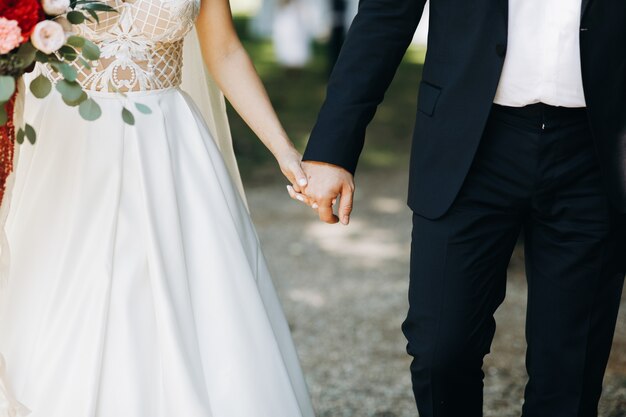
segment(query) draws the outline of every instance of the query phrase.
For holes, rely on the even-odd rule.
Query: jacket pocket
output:
[[[441,88],[435,86],[427,82],[423,81],[420,84],[420,88],[418,96],[418,108],[421,112],[430,117],[434,114],[437,102],[441,93]]]

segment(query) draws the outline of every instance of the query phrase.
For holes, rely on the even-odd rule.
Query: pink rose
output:
[[[65,44],[66,40],[65,30],[62,25],[53,21],[47,20],[38,23],[35,28],[31,36],[31,41],[34,47],[45,54],[50,54],[56,52]]]
[[[70,6],[70,0],[42,0],[41,2],[43,10],[47,15],[52,16],[56,16],[64,14],[67,12]]]
[[[6,54],[21,45],[22,38],[22,33],[17,21],[13,20],[9,20],[3,17],[0,17],[0,54]]]

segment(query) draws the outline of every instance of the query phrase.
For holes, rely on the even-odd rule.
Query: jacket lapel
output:
[[[582,0],[581,17],[585,17],[584,16],[588,8],[590,3],[591,3],[591,0]]]
[[[508,22],[508,12],[509,0],[496,0],[504,15]]]

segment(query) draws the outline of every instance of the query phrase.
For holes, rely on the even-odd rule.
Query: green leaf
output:
[[[76,11],[72,11],[67,14],[67,18],[69,22],[75,25],[78,25],[84,23],[85,19],[85,17],[82,12]]]
[[[51,56],[47,55],[40,51],[37,51],[36,54],[36,59],[37,61],[42,63],[46,63],[50,61]]]
[[[65,45],[60,48],[58,52],[64,60],[68,61],[72,61],[76,60],[79,55],[79,54],[73,47],[66,45]]]
[[[89,70],[93,69],[92,68],[89,62],[84,59],[85,58],[79,57],[79,61],[83,66],[85,68]]]
[[[65,80],[72,82],[76,81],[78,74],[75,68],[74,68],[68,64],[64,63],[60,63],[62,64],[52,64],[53,68],[62,74]]]
[[[88,10],[101,11],[108,12],[115,11],[115,9],[110,6],[103,3],[97,2],[88,2],[90,3],[85,3],[82,7],[82,9]]]
[[[0,126],[4,126],[8,121],[8,115],[6,109],[4,105],[0,105]]]
[[[56,85],[56,89],[60,92],[65,99],[69,101],[75,101],[79,99],[83,92],[82,88],[79,83],[65,80],[60,80]]]
[[[36,141],[36,132],[35,130],[31,125],[27,124],[25,126],[25,134],[30,143],[34,145]]]
[[[102,111],[100,107],[97,102],[90,98],[81,103],[79,107],[79,112],[83,119],[89,121],[93,121],[98,119],[102,115]]]
[[[88,99],[88,95],[83,91],[83,93],[79,99],[75,101],[70,101],[63,98],[64,103],[71,107],[75,107],[80,105],[82,103]]]
[[[66,44],[76,48],[81,48],[84,46],[85,40],[83,37],[73,35],[69,37]]]
[[[45,75],[40,75],[34,79],[30,84],[30,90],[36,98],[42,99],[48,96],[52,89],[52,83]]]
[[[51,65],[54,64],[60,64],[64,62],[55,55],[49,55],[48,58],[47,63]]]
[[[151,114],[152,112],[150,108],[147,105],[139,103],[135,103],[135,108],[136,106],[137,110],[144,114]]]
[[[25,69],[29,67],[35,61],[36,57],[37,49],[29,42],[25,42],[27,43],[22,44],[15,55],[21,60],[21,66]]]
[[[87,11],[92,18],[97,22],[95,23],[100,23],[99,17],[96,11],[91,10],[87,10]]]
[[[135,124],[135,118],[131,111],[124,107],[122,111],[122,118],[125,123],[132,126]]]
[[[25,131],[21,128],[19,128],[16,134],[16,142],[21,145],[22,144],[24,143],[25,133]]]
[[[100,57],[100,50],[97,45],[92,42],[88,40],[85,40],[85,42],[82,48],[82,53],[85,58],[86,59],[90,61],[98,60]]]
[[[10,76],[0,76],[0,104],[5,103],[9,101],[13,95],[16,89],[16,83],[14,78]]]

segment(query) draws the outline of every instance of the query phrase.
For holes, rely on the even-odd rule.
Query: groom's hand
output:
[[[353,197],[355,189],[353,174],[338,166],[319,162],[307,161],[302,163],[302,167],[308,179],[308,184],[303,191],[310,203],[312,207],[316,209],[321,220],[330,224],[334,224],[340,221],[343,225],[348,225],[349,223],[353,205]],[[333,208],[335,201],[339,201],[338,215],[334,215]]]

